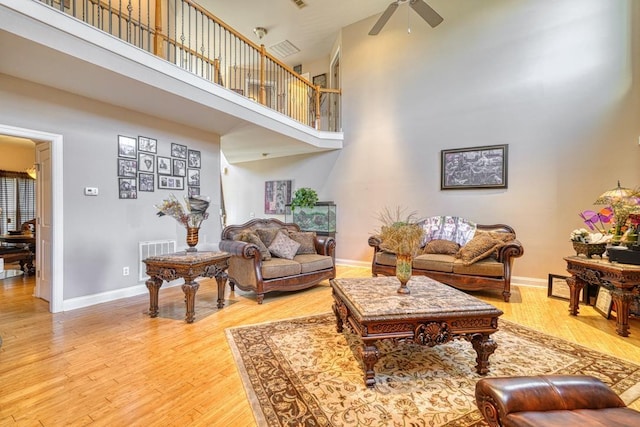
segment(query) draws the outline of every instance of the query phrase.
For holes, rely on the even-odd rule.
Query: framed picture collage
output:
[[[189,196],[200,195],[201,151],[189,149],[186,145],[171,143],[169,156],[162,156],[158,154],[158,143],[156,139],[143,136],[133,137],[118,135],[118,151],[117,166],[119,195],[119,199],[137,199],[138,192],[153,192],[156,187],[160,190],[185,190],[185,185]]]

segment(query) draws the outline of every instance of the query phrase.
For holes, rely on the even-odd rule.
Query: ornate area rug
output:
[[[474,401],[475,384],[482,377],[475,372],[475,352],[469,342],[461,340],[430,348],[410,343],[395,343],[389,340],[376,343],[382,354],[376,366],[376,387],[368,390],[364,384],[360,355],[361,341],[345,327],[345,333],[337,334],[334,314],[322,315],[227,329],[227,337],[259,426],[486,426]],[[490,376],[514,376],[556,373],[594,375],[606,383],[629,404],[640,398],[640,366],[541,333],[500,319],[500,330],[491,336],[499,346],[490,358],[491,368]]]

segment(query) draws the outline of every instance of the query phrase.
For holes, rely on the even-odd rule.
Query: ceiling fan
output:
[[[405,3],[408,2],[410,7],[424,19],[431,27],[435,27],[441,23],[443,19],[439,14],[422,0],[396,0],[388,6],[368,34],[371,35],[377,35],[391,17],[401,3]]]

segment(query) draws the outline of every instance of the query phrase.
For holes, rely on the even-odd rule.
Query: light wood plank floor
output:
[[[256,426],[255,422],[225,337],[225,328],[293,317],[330,312],[331,299],[328,281],[308,290],[292,293],[267,294],[263,305],[257,305],[252,294],[241,292],[227,293],[226,307],[221,310],[215,309],[215,281],[203,281],[197,296],[196,323],[184,324],[184,302],[180,287],[160,289],[160,317],[152,319],[147,316],[148,296],[144,295],[63,313],[50,314],[44,301],[33,298],[33,279],[0,279],[0,336],[4,341],[0,350],[0,426],[82,426],[86,425],[99,426]],[[518,286],[510,303],[503,303],[498,293],[479,293],[475,295],[503,310],[506,319],[640,364],[640,321],[632,320],[630,337],[622,338],[615,334],[615,321],[605,319],[589,306],[582,306],[578,317],[568,316],[568,301],[546,298],[546,289]],[[370,276],[370,269],[340,266],[338,277],[355,277]]]

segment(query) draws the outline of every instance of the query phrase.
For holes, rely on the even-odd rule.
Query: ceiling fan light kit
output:
[[[397,9],[400,4],[405,3],[409,3],[409,6],[425,21],[433,28],[440,24],[444,19],[438,13],[422,0],[396,0],[388,6],[368,34],[371,35],[377,35],[382,29]]]

